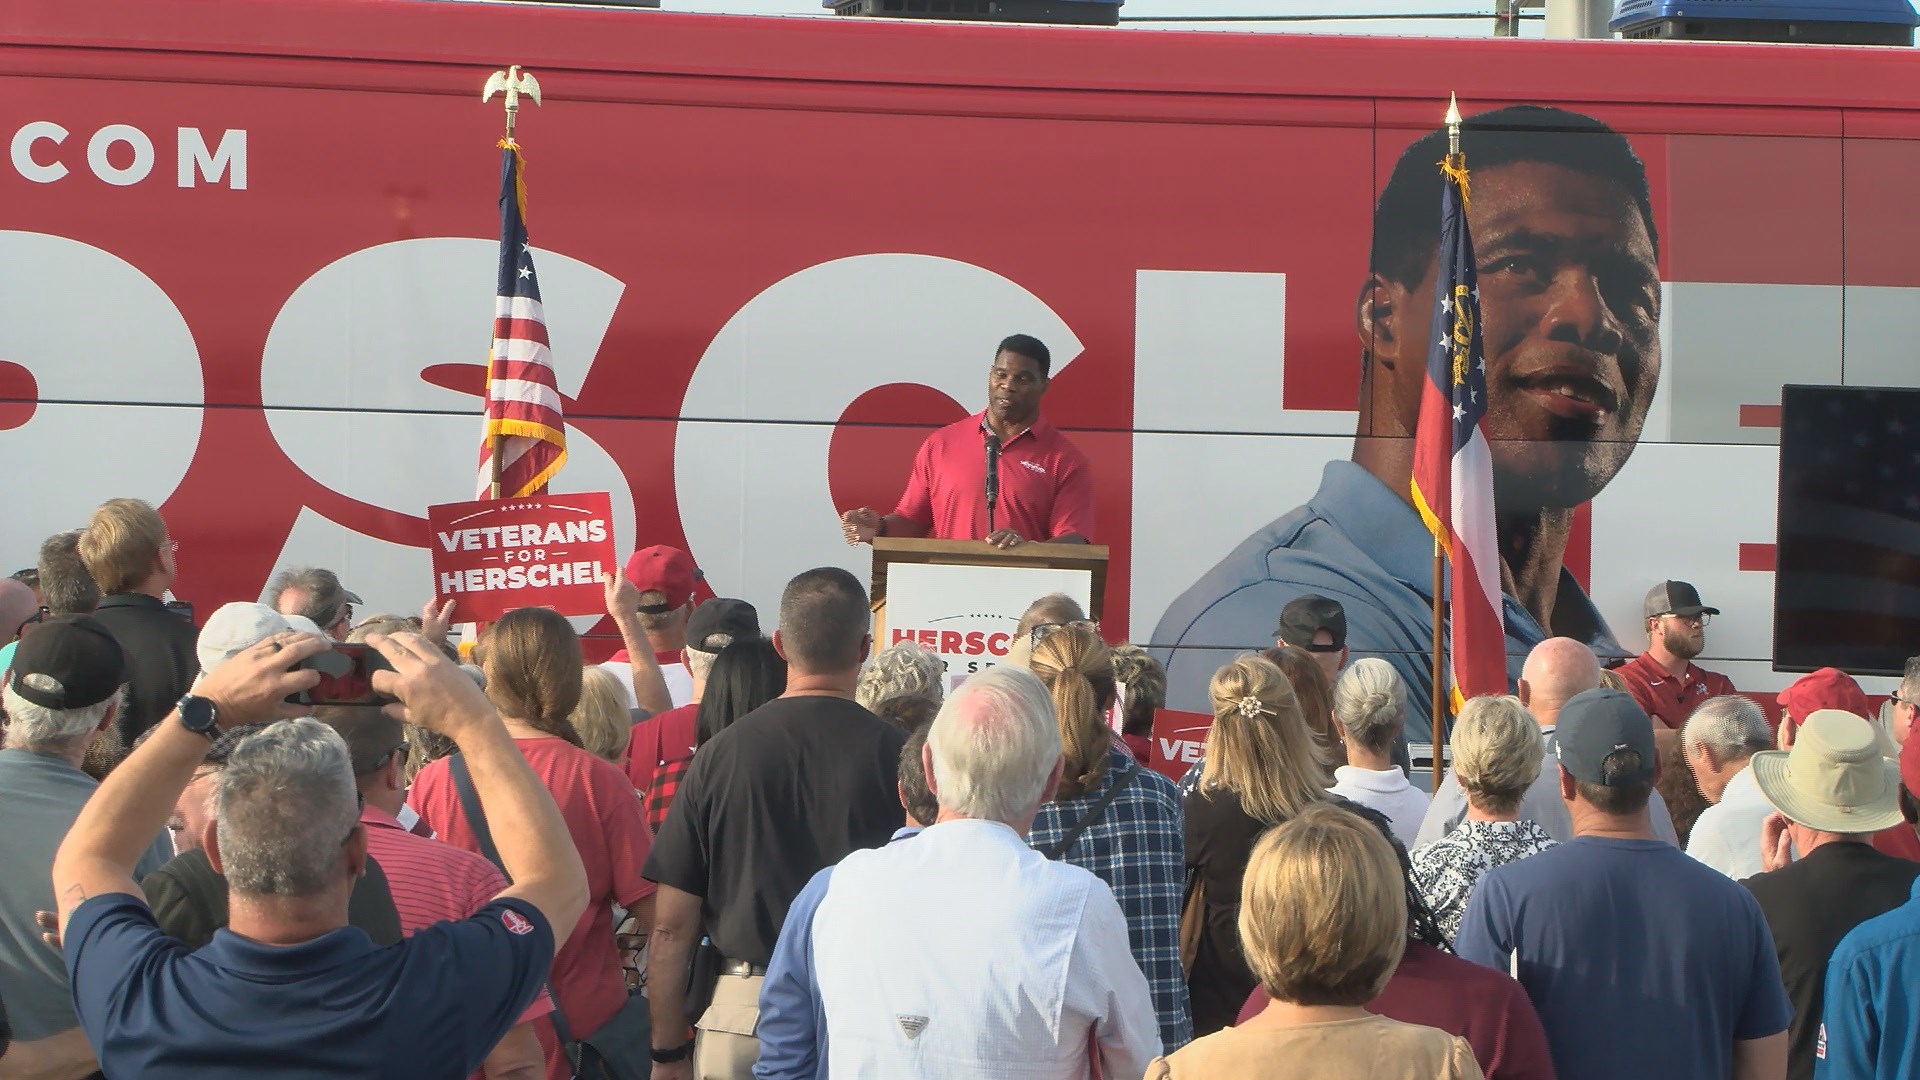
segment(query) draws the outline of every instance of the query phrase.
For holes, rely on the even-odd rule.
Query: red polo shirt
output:
[[[469,918],[509,886],[502,872],[483,856],[408,832],[393,816],[369,804],[362,806],[361,823],[366,826],[368,848],[386,874],[403,933],[410,935],[437,922]],[[551,998],[543,989],[516,1023],[528,1023],[552,1013]],[[472,1074],[469,1080],[483,1080],[483,1069]]]
[[[1709,698],[1738,692],[1726,676],[1688,664],[1680,678],[1672,677],[1646,652],[1615,669],[1626,683],[1629,691],[1641,708],[1667,728],[1676,729],[1682,727],[1695,707]]]
[[[1025,540],[1046,541],[1070,533],[1093,538],[1094,496],[1089,461],[1072,443],[1043,419],[1036,419],[1031,429],[1002,444],[995,527],[1013,529]],[[985,491],[984,411],[933,432],[918,451],[908,484],[893,513],[928,528],[930,536],[943,539],[983,539],[988,535]]]

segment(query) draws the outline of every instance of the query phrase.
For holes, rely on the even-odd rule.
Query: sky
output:
[[[1372,21],[1336,20],[1308,22],[1222,23],[1191,22],[1139,24],[1151,28],[1203,29],[1224,32],[1300,32],[1483,37],[1492,35],[1493,0],[1125,0],[1122,17],[1216,15],[1302,15],[1386,13],[1405,14],[1480,12],[1486,17],[1466,20],[1401,18]],[[785,15],[826,13],[819,0],[662,0],[662,9],[714,13],[744,13]],[[1542,23],[1537,18],[1521,23],[1521,37],[1542,37]],[[1540,15],[1538,8],[1527,14]]]

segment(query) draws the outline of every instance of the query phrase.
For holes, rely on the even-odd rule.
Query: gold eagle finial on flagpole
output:
[[[541,90],[538,82],[531,73],[523,72],[517,64],[504,71],[496,71],[488,78],[483,89],[482,102],[490,101],[495,94],[504,93],[505,120],[505,141],[510,144],[514,141],[515,128],[522,94],[528,97],[538,106],[541,102]]]

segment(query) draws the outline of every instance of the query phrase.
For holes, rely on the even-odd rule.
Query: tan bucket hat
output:
[[[1872,724],[1857,715],[1833,708],[1811,712],[1802,723],[1792,748],[1787,751],[1761,751],[1750,760],[1759,788],[1771,804],[1791,821],[1815,830],[1838,833],[1871,833],[1900,824],[1902,820],[1897,801],[1899,783],[1898,764],[1882,756],[1879,739]]]

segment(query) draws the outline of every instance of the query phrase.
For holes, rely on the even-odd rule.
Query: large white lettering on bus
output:
[[[481,430],[479,399],[429,383],[421,375],[430,366],[457,363],[485,364],[497,241],[465,238],[424,238],[384,244],[352,253],[320,269],[289,296],[268,333],[261,372],[262,399],[271,431],[288,457],[314,481],[357,503],[418,517],[428,504],[472,498]],[[281,561],[334,566],[376,610],[406,611],[418,606],[431,581],[428,550],[381,540],[351,521],[334,522],[305,507],[284,546]],[[578,397],[625,286],[590,264],[550,251],[536,251],[558,384],[563,396]],[[612,492],[617,550],[631,548],[634,511],[631,487],[610,455],[579,429],[568,425],[569,459],[560,486],[566,490]]]
[[[107,123],[90,134],[83,142],[59,122],[36,120],[24,124],[13,133],[9,148],[12,167],[22,178],[42,185],[62,181],[82,164],[100,181],[118,188],[142,183],[153,174],[156,162],[155,138],[137,126]],[[247,130],[226,128],[211,145],[200,128],[179,126],[174,133],[175,183],[181,188],[223,183],[235,191],[247,189]]]
[[[48,534],[84,525],[92,508],[107,495],[139,497],[159,506],[185,478],[200,438],[204,397],[201,365],[194,338],[176,306],[153,280],[118,256],[79,241],[38,233],[0,230],[0,396],[7,398],[5,427],[0,430],[0,459],[9,463],[7,512],[0,516],[0,550],[30,555]]]

